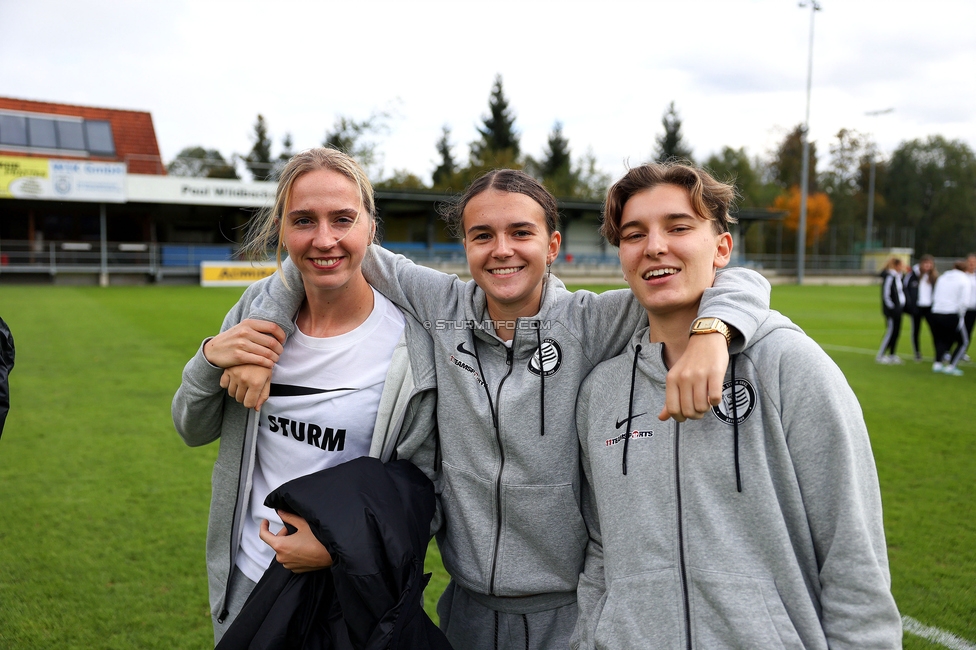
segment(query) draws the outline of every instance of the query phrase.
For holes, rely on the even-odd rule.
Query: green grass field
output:
[[[217,446],[187,449],[173,429],[168,408],[183,366],[205,336],[213,333],[242,290],[189,287],[42,287],[0,286],[0,315],[10,324],[17,344],[17,364],[11,376],[12,407],[0,445],[0,567],[0,648],[204,648],[212,646],[204,560],[204,545],[211,469]],[[965,365],[966,376],[955,378],[931,373],[929,363],[879,367],[873,360],[883,327],[877,287],[787,287],[774,288],[773,306],[793,318],[837,360],[860,399],[872,438],[882,486],[894,593],[903,614],[976,643],[976,523],[971,486],[976,472],[976,366]],[[428,569],[436,573],[426,596],[429,612],[447,579],[434,552],[428,556]],[[940,647],[906,634],[905,648]],[[909,342],[904,334],[899,351],[908,360]]]

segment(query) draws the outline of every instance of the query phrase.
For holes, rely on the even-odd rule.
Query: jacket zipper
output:
[[[506,350],[506,360],[508,367],[507,373],[500,381],[496,392],[495,407],[496,411],[495,424],[496,441],[498,445],[500,464],[495,486],[496,514],[496,528],[495,543],[489,583],[489,595],[495,595],[495,578],[499,552],[501,528],[501,482],[505,459],[504,451],[500,434],[500,393],[503,385],[512,372],[513,364],[513,353],[515,342],[513,337],[512,346]]]
[[[247,480],[244,475],[246,471],[245,464],[248,448],[248,432],[251,427],[251,414],[249,413],[246,423],[245,436],[242,442],[241,460],[239,466],[239,477],[237,493],[230,527],[231,533],[229,548],[229,564],[223,600],[220,613],[217,619],[217,624],[223,624],[229,614],[228,606],[231,584],[231,580],[235,566],[236,544],[235,528],[238,517],[241,495],[241,481]],[[254,417],[259,417],[258,411]]]
[[[684,611],[686,644],[688,650],[692,649],[690,610],[683,537],[682,513],[680,479],[679,453],[680,425],[676,421],[675,426],[674,461],[676,493],[677,533],[678,539],[679,563]]]

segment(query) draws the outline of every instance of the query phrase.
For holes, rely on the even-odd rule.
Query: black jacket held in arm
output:
[[[264,505],[302,516],[335,561],[330,569],[295,575],[274,560],[249,597],[243,609],[217,646],[218,650],[245,648],[252,650],[290,649],[365,650],[395,648],[450,650],[450,643],[422,609],[423,591],[430,577],[422,572],[436,500],[432,483],[417,467],[402,459],[384,464],[375,458],[364,457],[287,482],[269,494]]]
[[[13,337],[6,323],[0,317],[0,436],[2,434],[6,417],[9,410],[9,391],[8,376],[14,365],[14,360],[15,354]]]

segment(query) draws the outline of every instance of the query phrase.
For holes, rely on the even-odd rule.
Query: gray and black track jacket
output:
[[[425,325],[433,338],[437,384],[437,417],[442,461],[439,487],[445,523],[436,535],[445,567],[455,581],[482,604],[495,610],[522,613],[552,609],[574,602],[588,534],[580,510],[579,450],[575,424],[575,402],[581,381],[597,363],[620,352],[646,314],[627,289],[598,294],[586,291],[569,292],[557,278],[546,279],[538,315],[519,319],[510,349],[494,334],[483,290],[474,283],[424,267],[374,245],[363,263],[363,272],[370,284]],[[723,272],[703,300],[701,313],[720,318],[735,327],[748,341],[768,312],[769,284],[758,274],[741,268]],[[277,280],[265,286],[271,293],[256,306],[265,318],[281,324],[282,315],[291,314],[300,298]],[[301,287],[295,267],[288,262],[284,268],[292,287]]]
[[[227,581],[234,566],[246,509],[250,501],[251,479],[255,456],[259,413],[235,401],[218,385],[224,370],[209,363],[202,352],[206,339],[184,368],[181,384],[173,399],[172,416],[177,430],[188,446],[200,446],[220,439],[220,445],[212,476],[212,493],[207,538],[207,560],[210,604],[214,619],[224,624]],[[435,380],[430,339],[420,323],[406,314],[404,334],[394,350],[381,397],[369,454],[384,461],[397,457],[411,460],[430,473],[435,452]],[[223,320],[222,332],[248,318],[256,318],[251,302],[272,280],[267,278],[250,286]],[[294,315],[301,305],[300,301],[279,324],[290,335],[294,330]],[[297,286],[303,286],[299,276]]]
[[[783,316],[772,311],[749,347],[731,359],[721,404],[700,420],[660,422],[656,417],[664,403],[666,369],[661,343],[649,343],[647,328],[636,333],[625,353],[596,367],[580,389],[577,419],[586,484],[583,502],[591,537],[579,586],[579,617],[572,648],[670,650],[699,648],[886,649],[901,648],[901,622],[891,591],[878,479],[869,438],[859,405],[842,372],[815,342]]]

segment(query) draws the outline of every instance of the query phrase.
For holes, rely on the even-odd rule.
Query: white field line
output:
[[[877,355],[877,349],[870,349],[842,346],[830,344],[818,343],[822,349],[826,350],[850,353],[872,355],[872,356]],[[959,365],[964,366],[969,365],[970,362],[960,361]],[[908,355],[901,358],[911,360],[911,356]],[[927,358],[925,362],[929,362]]]
[[[904,631],[940,645],[951,650],[976,650],[976,645],[966,640],[938,628],[927,626],[913,618],[908,616],[902,616],[902,622]]]

